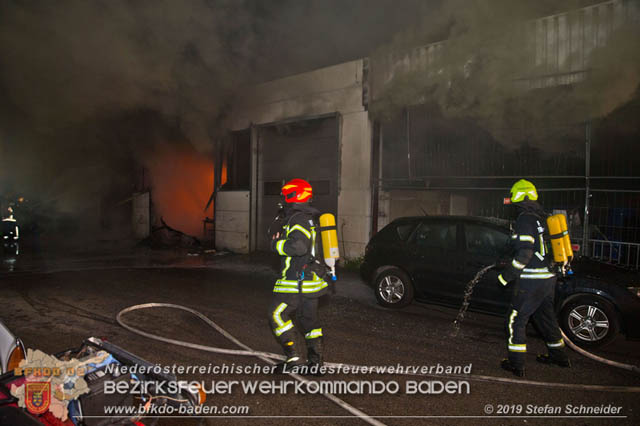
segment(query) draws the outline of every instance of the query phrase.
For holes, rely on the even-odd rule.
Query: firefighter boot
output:
[[[295,347],[294,341],[288,341],[283,344],[283,347],[286,359],[285,361],[277,364],[274,369],[274,374],[283,374],[291,372],[295,372],[295,368],[303,364],[303,362]]]
[[[509,359],[503,359],[501,363],[501,368],[514,374],[515,376],[520,377],[524,377],[525,373],[524,367],[517,366]]]
[[[564,368],[570,368],[571,364],[564,350],[553,349],[549,349],[549,354],[547,355],[541,354],[537,355],[536,360],[537,361],[544,364],[554,364]]]
[[[306,340],[307,346],[307,375],[311,375],[315,376],[320,377],[325,375],[323,367],[323,353],[324,345],[322,336],[315,338]]]

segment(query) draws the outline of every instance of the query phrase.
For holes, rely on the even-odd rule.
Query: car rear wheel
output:
[[[616,336],[620,329],[619,319],[614,307],[608,302],[600,298],[593,296],[584,296],[569,302],[562,310],[560,316],[560,324],[565,333],[575,344],[585,347],[594,347],[603,346],[611,342]]]
[[[414,293],[413,286],[409,277],[405,272],[397,268],[389,268],[380,273],[377,277],[375,283],[375,292],[378,303],[384,307],[393,308],[399,308],[409,305],[413,299]]]

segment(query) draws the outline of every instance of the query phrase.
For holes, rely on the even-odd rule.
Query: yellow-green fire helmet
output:
[[[524,179],[521,179],[514,184],[511,189],[511,196],[510,203],[516,203],[524,201],[527,198],[532,201],[536,201],[538,198],[538,194],[535,186],[531,182]]]

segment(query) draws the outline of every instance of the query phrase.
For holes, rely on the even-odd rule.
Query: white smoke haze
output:
[[[542,129],[582,122],[590,119],[603,117],[630,101],[637,95],[640,82],[640,26],[636,20],[631,19],[610,34],[606,45],[595,48],[590,54],[588,74],[584,81],[568,86],[529,90],[526,86],[526,79],[548,73],[545,69],[536,69],[532,63],[532,52],[529,48],[530,36],[526,31],[526,23],[534,19],[598,3],[594,1],[451,0],[444,3],[442,13],[437,16],[427,16],[421,27],[401,33],[393,42],[377,50],[372,59],[373,66],[392,52],[403,51],[422,45],[445,40],[440,59],[428,75],[420,70],[395,77],[381,94],[374,95],[380,100],[371,108],[374,114],[383,118],[392,118],[407,105],[425,102],[438,105],[444,116],[452,118],[469,118],[481,124],[507,146],[511,143],[507,135],[511,129],[527,129],[531,134],[531,139],[543,149],[572,148],[549,145]]]

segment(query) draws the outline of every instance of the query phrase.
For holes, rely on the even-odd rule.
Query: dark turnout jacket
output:
[[[551,278],[555,276],[549,269],[550,264],[549,255],[544,239],[546,214],[539,204],[534,201],[524,201],[515,205],[519,212],[515,225],[514,233],[511,237],[514,241],[515,254],[512,261],[498,277],[503,285],[518,278],[538,280]]]
[[[281,277],[276,281],[273,291],[277,293],[301,293],[305,296],[312,297],[317,297],[325,293],[328,284],[314,272],[306,271],[305,266],[311,262],[315,255],[315,244],[317,236],[315,218],[319,212],[312,207],[305,204],[294,204],[287,210],[284,220],[284,225],[279,239],[272,241],[272,249],[281,256]]]

